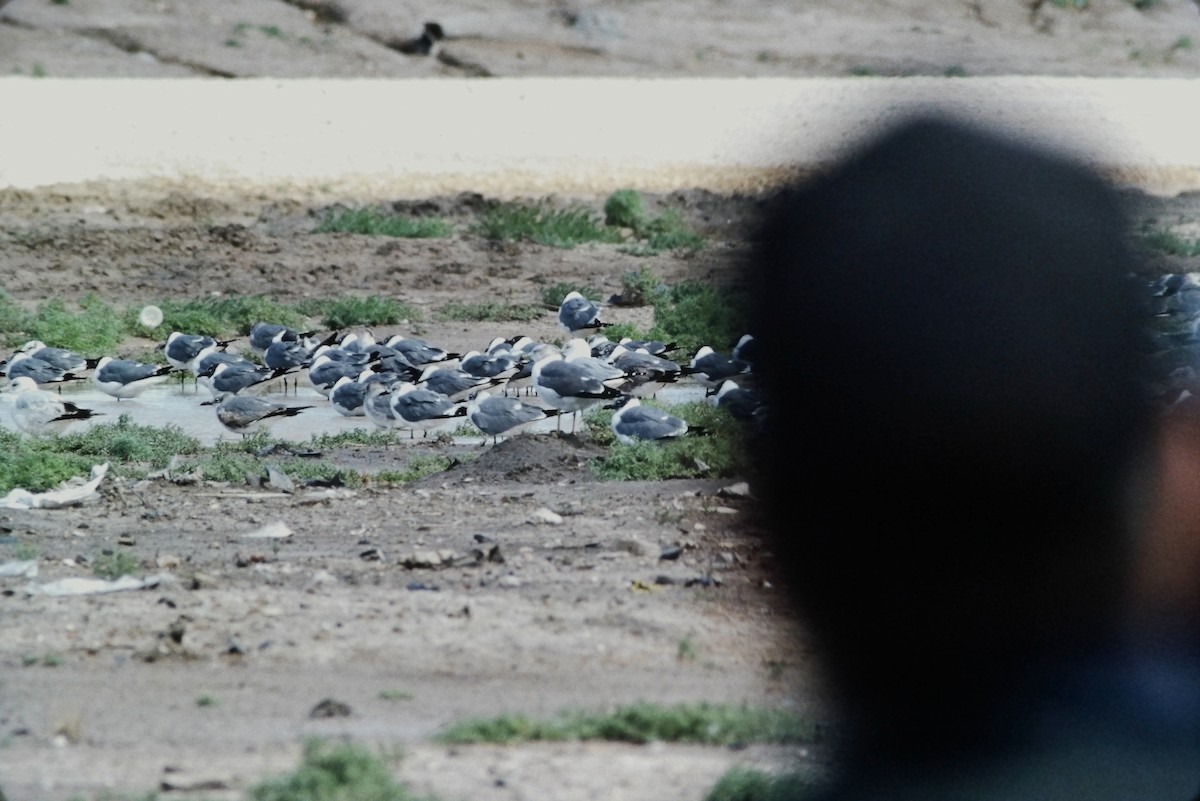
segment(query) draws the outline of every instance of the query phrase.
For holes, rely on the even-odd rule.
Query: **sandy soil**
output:
[[[0,697],[0,786],[10,800],[133,795],[168,784],[210,787],[204,797],[233,796],[265,775],[292,767],[303,735],[346,736],[408,753],[396,771],[414,787],[452,798],[698,799],[731,763],[826,765],[827,751],[598,745],[450,748],[429,744],[429,736],[462,716],[604,707],[637,699],[747,701],[824,715],[814,652],[787,608],[753,501],[721,496],[724,480],[612,485],[595,482],[582,464],[596,448],[585,440],[550,436],[473,450],[474,462],[399,490],[285,494],[245,487],[108,480],[97,503],[78,511],[0,513],[0,562],[26,543],[40,550],[38,583],[89,573],[71,561],[106,549],[129,551],[164,582],[152,590],[60,599],[27,596],[23,580],[3,580]],[[387,43],[417,34],[428,13],[416,4],[345,0],[343,22],[328,22],[302,2],[12,1],[0,9],[0,71],[61,76],[286,76],[643,75],[1051,74],[1169,76],[1195,75],[1200,52],[1182,39],[1200,34],[1195,4],[1165,0],[1142,12],[1122,0],[1072,4],[979,2],[930,7],[920,2],[816,3],[783,10],[770,3],[449,3],[438,18],[450,35],[443,59],[402,55]],[[684,191],[654,201],[677,210],[712,239],[701,254],[634,259],[607,245],[558,250],[530,244],[496,245],[470,235],[426,242],[310,234],[328,197],[193,191],[177,186],[90,185],[0,192],[0,273],[5,291],[24,303],[96,293],[115,303],[267,291],[283,300],[357,292],[399,297],[422,311],[421,335],[455,349],[477,347],[498,333],[557,337],[553,315],[520,327],[435,321],[443,303],[495,298],[531,303],[544,283],[579,280],[616,292],[622,272],[647,264],[666,279],[740,280],[758,200]],[[1138,217],[1188,232],[1200,215],[1195,198],[1130,197]],[[415,454],[448,446],[419,441],[411,445],[334,453],[348,463],[401,467]],[[427,211],[465,221],[478,198],[435,198]],[[416,550],[454,551],[447,567],[406,569],[402,562]],[[350,717],[309,719],[310,710],[325,697],[349,704]],[[245,536],[279,520],[293,533],[275,542]],[[478,536],[494,540],[503,561],[477,560]],[[614,318],[645,322],[645,309],[613,309]],[[1147,270],[1196,267],[1187,260],[1160,259]],[[560,525],[531,522],[543,507],[563,516]],[[677,562],[659,559],[663,545],[685,547]],[[408,692],[410,700],[381,701],[383,691]],[[719,586],[687,585],[698,576],[718,579]]]

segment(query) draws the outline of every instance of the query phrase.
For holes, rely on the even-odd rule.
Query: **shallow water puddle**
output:
[[[214,407],[200,405],[213,397],[207,390],[188,381],[182,388],[176,379],[149,388],[135,398],[120,401],[100,391],[89,380],[62,387],[62,397],[104,415],[72,424],[65,433],[79,432],[96,423],[115,423],[123,413],[135,424],[160,427],[174,425],[206,446],[211,446],[220,441],[238,441],[241,437],[226,430],[217,421]],[[286,397],[281,390],[261,393],[263,399],[288,405],[314,407],[296,416],[281,418],[267,429],[273,438],[303,443],[314,435],[332,434],[359,429],[377,432],[377,428],[367,417],[346,417],[334,410],[325,397],[303,382],[294,395],[290,385]],[[704,388],[695,384],[665,389],[657,395],[658,400],[668,404],[692,402],[704,399]],[[9,406],[12,396],[4,392],[0,422],[3,427],[16,430]],[[465,418],[457,418],[429,431],[430,438],[441,432],[451,432],[470,421]],[[545,432],[556,430],[556,418],[548,418],[530,426],[526,431]],[[455,437],[457,444],[476,444],[483,438],[482,433],[477,437]],[[521,396],[526,403],[538,404],[536,396]],[[568,418],[561,422],[567,431],[571,425]],[[397,431],[400,439],[408,441],[402,429]],[[423,433],[417,432],[413,441],[421,441]]]

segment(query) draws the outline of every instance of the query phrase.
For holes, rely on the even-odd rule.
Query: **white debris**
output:
[[[85,481],[77,477],[65,482],[55,489],[40,493],[34,493],[22,488],[15,488],[0,499],[0,508],[9,509],[60,508],[79,504],[94,496],[101,481],[106,474],[109,467],[107,462],[93,467],[89,478]]]
[[[530,515],[529,522],[535,524],[560,525],[564,522],[562,516],[545,507],[536,510]]]
[[[293,532],[283,521],[274,521],[254,531],[241,535],[245,538],[282,539],[292,536]]]
[[[30,584],[25,587],[26,595],[65,596],[92,595],[129,590],[144,589],[157,586],[171,578],[171,574],[157,574],[140,578],[128,575],[124,575],[114,580],[95,578],[74,577],[38,585]]]
[[[32,578],[38,576],[38,561],[34,559],[32,560],[24,560],[12,561],[0,564],[0,577],[5,578],[17,577],[28,578]]]

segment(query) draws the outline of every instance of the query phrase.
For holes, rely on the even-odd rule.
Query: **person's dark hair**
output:
[[[759,240],[755,317],[763,351],[759,366],[773,414],[767,448],[768,502],[779,552],[802,613],[817,635],[860,742],[897,753],[971,742],[987,711],[1042,663],[1098,640],[1112,623],[1127,572],[1125,489],[1152,417],[1140,373],[1140,317],[1122,211],[1114,192],[1088,170],[1062,157],[939,118],[906,123],[830,173],[778,196]]]

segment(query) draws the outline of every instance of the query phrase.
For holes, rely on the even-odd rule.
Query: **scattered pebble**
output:
[[[309,713],[308,717],[312,719],[318,719],[342,717],[351,717],[352,711],[349,705],[343,702],[330,698],[326,698],[316,704]]]
[[[563,517],[547,508],[543,507],[536,510],[530,515],[529,522],[533,524],[558,525],[563,524]]]

